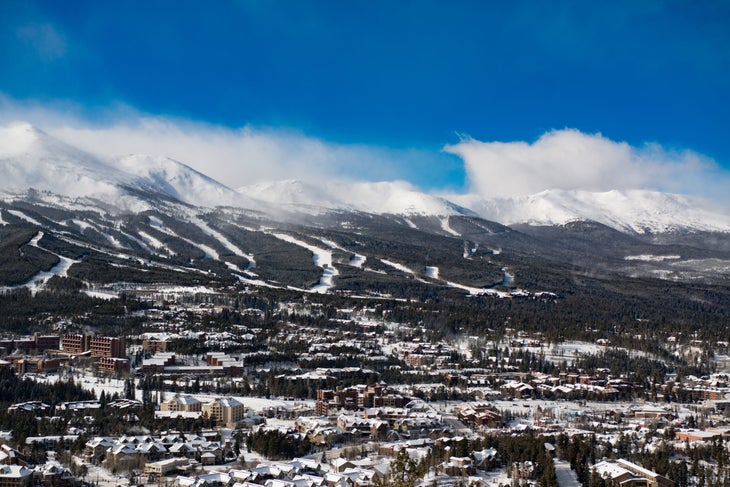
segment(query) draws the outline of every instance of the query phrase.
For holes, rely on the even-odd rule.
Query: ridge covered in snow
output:
[[[679,230],[730,232],[730,216],[708,208],[707,202],[687,196],[646,190],[615,190],[604,192],[549,190],[534,195],[506,198],[487,199],[474,195],[454,195],[452,199],[471,208],[483,218],[507,225],[523,224],[547,226],[562,225],[574,221],[594,221],[623,232],[634,233],[661,233]]]
[[[141,154],[134,154],[119,158],[115,161],[117,165],[131,175],[135,176],[140,184],[147,186],[150,190],[159,192],[168,196],[193,205],[206,207],[225,206],[245,206],[250,208],[259,206],[256,202],[180,162],[167,157]]]
[[[0,128],[0,191],[12,194],[20,194],[32,189],[51,192],[71,197],[97,197],[104,198],[121,196],[121,187],[133,184],[133,178],[96,157],[69,145],[28,124],[18,123]]]
[[[318,181],[312,182],[289,180],[257,183],[235,190],[177,161],[163,156],[131,155],[108,161],[73,147],[26,123],[16,123],[0,128],[0,193],[12,198],[23,197],[32,189],[72,198],[92,198],[122,209],[140,211],[150,207],[143,194],[162,196],[200,207],[228,206],[260,211],[289,218],[298,214],[318,215],[332,210],[401,215],[405,217],[416,216],[441,217],[444,232],[456,234],[443,217],[463,215],[477,216],[504,224],[563,225],[571,221],[592,220],[626,233],[659,233],[682,230],[730,232],[730,215],[711,209],[705,202],[692,197],[646,190],[617,190],[605,192],[550,190],[528,196],[491,198],[475,194],[439,195],[423,193],[404,181],[373,182]]]
[[[282,205],[296,211],[307,211],[317,213],[322,209],[358,211],[377,214],[415,215],[428,216],[446,216],[473,213],[441,197],[421,192],[412,187],[409,183],[401,181],[383,182],[359,182],[329,181],[316,184],[303,182],[298,180],[286,180],[259,183],[239,188],[240,193],[271,204]]]

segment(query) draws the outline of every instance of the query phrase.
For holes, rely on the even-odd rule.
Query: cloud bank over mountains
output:
[[[553,189],[603,192],[613,190],[647,189],[690,194],[704,194],[717,184],[720,168],[714,161],[690,150],[676,151],[666,149],[655,143],[647,143],[640,147],[634,147],[625,142],[613,141],[599,134],[587,134],[574,129],[548,131],[533,142],[483,142],[467,137],[456,144],[446,146],[444,150],[458,156],[463,160],[469,184],[469,191],[488,197],[526,196]]]
[[[728,174],[712,159],[692,151],[667,149],[656,143],[646,143],[638,147],[612,140],[600,134],[587,134],[575,129],[551,130],[532,142],[483,142],[466,136],[439,151],[423,149],[396,149],[372,145],[334,143],[288,129],[249,126],[233,128],[175,118],[141,114],[131,109],[117,110],[121,113],[96,123],[68,115],[63,109],[26,105],[0,98],[0,124],[24,119],[63,141],[102,157],[136,154],[163,155],[180,161],[232,188],[268,181],[296,179],[317,184],[327,181],[404,181],[432,193],[443,194],[465,193],[487,198],[501,198],[525,196],[548,190],[573,190],[596,191],[646,189],[699,196],[727,205],[730,201],[725,194],[730,182]],[[463,164],[464,188],[456,188],[443,181],[443,164],[455,155]]]

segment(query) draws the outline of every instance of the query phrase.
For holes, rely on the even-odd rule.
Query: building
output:
[[[10,358],[12,362],[15,370],[18,375],[29,373],[42,374],[56,372],[60,366],[60,360],[56,358],[54,359],[50,359],[39,357],[14,357]]]
[[[82,354],[90,351],[93,358],[99,358],[103,357],[110,358],[126,358],[126,345],[124,337],[91,336],[80,334],[72,334],[63,336],[62,345],[64,351],[69,354],[74,355]]]
[[[162,460],[155,462],[150,462],[145,464],[144,471],[145,475],[155,475],[159,477],[167,475],[177,470],[179,465],[188,463],[188,460],[184,458],[171,458],[169,459]]]
[[[129,360],[125,358],[107,357],[99,357],[97,364],[98,369],[101,371],[116,375],[118,375],[124,372],[129,372],[130,369]]]
[[[61,342],[62,348],[65,352],[71,355],[76,355],[81,354],[89,350],[89,336],[81,334],[68,334],[63,337]]]
[[[669,479],[658,474],[626,460],[620,459],[615,462],[607,461],[603,461],[595,465],[593,468],[606,482],[610,487],[674,487],[675,483]]]
[[[125,341],[123,337],[94,336],[90,338],[89,345],[91,352],[91,356],[95,358],[100,358],[104,357],[109,358],[126,358],[126,350]]]
[[[321,389],[317,391],[316,414],[322,416],[326,416],[341,409],[349,410],[364,409],[375,407],[381,408],[385,407],[394,408],[402,408],[413,399],[399,394],[390,393],[387,388],[380,384],[374,385],[359,385],[343,388],[339,387],[335,390],[327,389]]]
[[[58,350],[60,343],[60,337],[53,335],[46,336],[35,333],[31,338],[13,339],[6,339],[0,340],[0,348],[4,349],[4,353],[7,354],[17,351],[24,353],[42,353],[48,350]]]
[[[723,438],[723,433],[720,431],[704,430],[706,431],[690,430],[686,430],[682,431],[675,431],[675,439],[685,441],[710,441]]]
[[[177,412],[181,411],[190,412],[202,411],[202,403],[192,396],[176,395],[174,397],[167,401],[161,403],[160,407],[161,411],[170,411]]]
[[[33,470],[24,466],[12,465],[4,465],[0,467],[0,487],[27,487],[31,485]]]
[[[245,407],[242,403],[232,398],[217,398],[209,403],[203,404],[201,409],[203,414],[214,419],[218,425],[224,424],[228,427],[235,427],[236,423],[244,417],[246,412]]]

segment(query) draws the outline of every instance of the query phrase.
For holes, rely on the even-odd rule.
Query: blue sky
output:
[[[534,143],[549,132],[568,128],[631,146],[637,162],[651,152],[657,163],[676,164],[688,150],[712,174],[728,172],[730,157],[730,2],[722,1],[417,1],[224,1],[207,4],[190,1],[10,1],[0,2],[0,108],[16,117],[27,113],[34,123],[60,124],[64,117],[77,128],[139,127],[152,120],[175,127],[177,135],[200,131],[246,130],[286,143],[322,143],[338,174],[363,179],[403,179],[423,188],[468,189],[478,170],[471,170],[462,149],[441,150],[460,143],[459,133],[477,141]],[[182,160],[203,170],[200,154],[197,160]],[[366,155],[378,160],[374,165],[357,160]],[[476,157],[471,168],[484,164]]]

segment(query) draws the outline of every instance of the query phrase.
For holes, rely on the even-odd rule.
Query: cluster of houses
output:
[[[214,465],[236,460],[238,455],[234,451],[230,441],[221,442],[217,440],[218,432],[211,432],[205,435],[175,433],[159,436],[123,436],[118,438],[106,437],[95,437],[86,442],[83,454],[85,461],[95,464],[105,463],[109,467],[119,471],[142,467],[150,463],[171,459],[183,460],[176,465],[177,470],[194,471],[199,465]]]
[[[28,487],[32,486],[45,487],[72,487],[78,485],[79,481],[71,471],[52,459],[41,465],[30,466],[26,458],[21,452],[10,447],[3,443],[0,447],[0,487]]]

